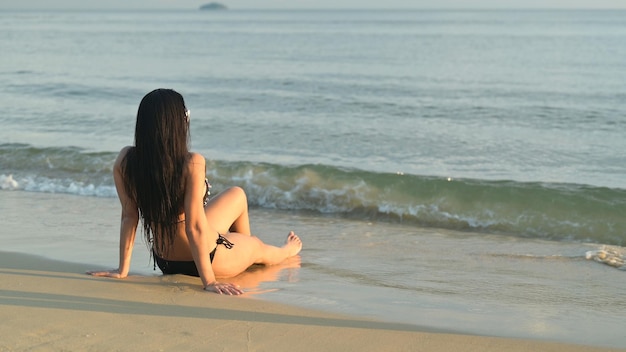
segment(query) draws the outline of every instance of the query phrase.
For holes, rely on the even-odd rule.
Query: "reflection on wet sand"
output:
[[[235,277],[222,279],[223,281],[230,282],[239,286],[246,291],[244,295],[258,294],[275,291],[278,289],[270,289],[260,290],[261,284],[265,282],[274,282],[278,281],[293,282],[298,282],[298,270],[301,266],[301,257],[297,255],[287,259],[283,262],[279,264],[270,266],[260,265],[255,265]]]

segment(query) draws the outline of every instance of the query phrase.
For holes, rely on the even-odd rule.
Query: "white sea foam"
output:
[[[17,181],[13,179],[13,175],[0,175],[0,189],[5,190],[13,190],[18,189],[19,185]]]
[[[615,267],[621,270],[626,270],[626,249],[621,247],[609,246],[604,246],[601,248],[596,250],[586,251],[586,259],[593,260],[600,263]]]
[[[116,197],[115,187],[111,185],[98,185],[72,180],[55,179],[44,177],[26,176],[16,180],[12,174],[4,175],[0,175],[0,189],[5,190],[22,190],[31,192],[54,193],[64,193],[85,196],[108,197]]]

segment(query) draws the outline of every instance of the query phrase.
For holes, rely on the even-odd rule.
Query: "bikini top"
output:
[[[207,207],[205,206],[207,205],[209,201],[210,191],[211,186],[208,181],[209,180],[205,178],[205,193],[203,199],[203,206]],[[179,219],[176,223],[181,223],[185,221],[184,217],[183,219]]]
[[[203,198],[203,206],[205,206],[207,205],[209,201],[210,191],[211,186],[209,183],[207,178],[205,178],[205,194]]]

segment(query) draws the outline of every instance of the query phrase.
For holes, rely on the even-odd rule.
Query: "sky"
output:
[[[341,8],[346,9],[366,9],[387,8],[391,9],[406,8],[469,8],[491,8],[495,9],[504,8],[594,8],[604,9],[609,8],[626,9],[626,0],[479,0],[204,0],[65,0],[0,0],[0,9],[157,9],[195,9],[205,3],[217,1],[233,9],[333,9]]]

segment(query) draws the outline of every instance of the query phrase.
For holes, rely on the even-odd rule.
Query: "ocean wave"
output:
[[[0,190],[21,190],[33,192],[52,193],[61,193],[78,195],[83,196],[108,197],[114,197],[116,193],[115,187],[111,185],[99,185],[66,179],[61,180],[44,177],[36,177],[30,176],[17,179],[11,174],[8,175],[0,174]]]
[[[66,193],[87,196],[112,197],[116,195],[112,177],[112,169],[116,154],[104,152],[88,152],[76,147],[39,148],[24,144],[1,144],[0,149],[0,189],[5,190],[19,190],[50,193]]]
[[[530,183],[445,178],[393,173],[379,173],[321,165],[283,166],[285,165],[215,162],[209,169],[214,186],[236,184],[246,189],[253,204],[264,207],[292,210],[305,210],[378,221],[395,221],[423,226],[472,231],[508,234],[533,238],[598,242],[621,245],[626,242],[626,222],[622,219],[626,206],[626,191],[618,189],[600,188],[582,185]]]
[[[213,186],[214,194],[231,186],[240,186],[246,190],[251,206],[292,211],[305,211],[334,216],[385,222],[399,222],[410,225],[487,233],[504,234],[531,238],[591,242],[622,246],[626,243],[626,190],[568,184],[526,183],[511,181],[495,181],[446,178],[398,173],[383,173],[325,165],[278,165],[280,164],[207,160],[207,175]],[[117,153],[109,152],[90,152],[76,148],[38,148],[21,144],[0,144],[0,186],[2,190],[20,190],[36,192],[69,193],[83,196],[116,197],[112,176],[112,166]]]

